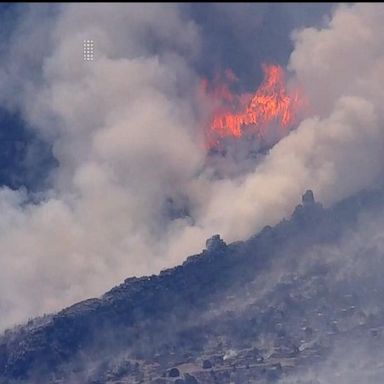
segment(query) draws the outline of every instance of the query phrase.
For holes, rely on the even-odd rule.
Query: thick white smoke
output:
[[[10,44],[10,60],[3,59],[0,81],[5,91],[2,97],[22,110],[24,118],[53,144],[53,151],[60,165],[54,176],[54,187],[39,204],[25,204],[23,193],[3,190],[1,196],[1,258],[2,270],[1,325],[20,320],[26,316],[59,308],[81,298],[99,294],[127,276],[148,273],[177,262],[176,254],[186,255],[190,244],[185,247],[173,240],[173,233],[185,225],[182,219],[168,228],[166,199],[171,199],[182,208],[184,196],[193,193],[195,172],[201,166],[204,154],[196,127],[196,107],[194,92],[197,82],[185,61],[193,59],[199,44],[196,26],[181,16],[176,5],[106,5],[63,5],[53,20],[47,19],[45,7],[40,13],[34,8],[24,14]],[[92,63],[83,61],[83,39],[93,39],[95,43],[95,59]],[[169,251],[168,241],[172,241],[175,252]],[[19,90],[17,97],[12,98],[15,87]]]
[[[311,115],[294,131],[271,150],[253,171],[236,179],[215,180],[204,166],[205,151],[201,141],[200,105],[197,91],[198,77],[191,64],[197,59],[202,42],[198,26],[186,18],[176,5],[64,5],[49,18],[34,9],[24,15],[8,49],[10,54],[0,61],[0,77],[3,102],[21,109],[25,119],[52,143],[59,166],[54,176],[53,187],[39,204],[28,203],[23,191],[2,190],[0,196],[0,230],[1,268],[0,325],[5,326],[39,313],[55,310],[74,301],[97,295],[130,275],[158,272],[162,268],[179,263],[188,255],[201,249],[206,238],[220,232],[227,241],[245,238],[267,224],[272,224],[289,214],[305,188],[312,188],[323,203],[330,204],[375,183],[381,176],[384,137],[381,80],[383,76],[384,46],[380,43],[384,36],[381,19],[384,9],[381,5],[360,5],[339,7],[328,24],[321,30],[307,29],[296,33],[290,68],[294,77],[301,83],[312,104]],[[95,40],[95,61],[83,62],[82,43],[85,38]],[[188,215],[177,214],[188,210]]]

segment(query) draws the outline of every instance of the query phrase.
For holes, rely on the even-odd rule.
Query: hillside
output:
[[[207,247],[200,254],[188,257],[182,265],[163,271],[158,275],[129,278],[100,297],[78,303],[57,313],[32,320],[4,333],[0,339],[0,383],[121,383],[191,384],[272,382],[292,375],[307,366],[320,364],[334,348],[334,344],[347,338],[353,333],[356,339],[379,340],[384,322],[379,276],[363,276],[361,281],[351,281],[350,275],[340,273],[344,267],[344,257],[335,257],[335,249],[342,249],[345,239],[360,228],[362,216],[374,215],[382,209],[384,202],[382,191],[364,192],[326,210],[315,201],[311,191],[307,191],[289,220],[284,220],[274,227],[267,227],[246,241],[227,244],[217,234],[207,241]],[[368,259],[380,270],[382,264],[379,250],[371,250],[372,258]]]

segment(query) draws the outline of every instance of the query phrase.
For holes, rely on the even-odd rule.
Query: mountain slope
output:
[[[321,361],[335,340],[353,332],[358,335],[381,327],[381,307],[373,315],[367,310],[364,290],[336,277],[341,265],[341,259],[318,258],[342,243],[346,232],[357,230],[362,214],[375,212],[384,205],[382,191],[364,192],[329,209],[325,209],[314,201],[312,192],[308,191],[303,196],[303,203],[296,208],[290,220],[284,220],[273,228],[267,227],[247,241],[227,244],[217,235],[207,241],[207,248],[200,254],[189,257],[182,265],[162,272],[156,276],[128,279],[99,298],[86,300],[55,314],[36,319],[5,333],[0,339],[0,382],[55,383],[169,383],[209,383],[252,382],[257,379],[273,381],[310,361]],[[374,300],[374,283],[368,295]]]

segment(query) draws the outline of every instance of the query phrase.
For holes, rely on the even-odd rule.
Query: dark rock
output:
[[[212,368],[212,364],[210,360],[207,359],[203,361],[202,366],[203,369],[208,369]]]
[[[178,377],[180,376],[180,372],[177,368],[173,368],[169,370],[168,375],[170,377]]]
[[[198,380],[197,380],[194,376],[187,373],[184,376],[184,378],[185,384],[199,384]]]
[[[312,190],[307,190],[302,196],[302,202],[305,207],[305,205],[314,204],[315,202],[314,195]]]
[[[315,201],[313,192],[311,190],[307,190],[302,196],[302,204],[299,204],[295,209],[292,216],[292,220],[294,221],[302,227],[310,225],[311,226],[315,225],[319,225],[323,217],[323,209],[322,204],[318,203]]]
[[[211,251],[219,249],[226,246],[226,243],[221,239],[219,234],[217,234],[206,240],[206,247],[208,251]]]
[[[185,381],[182,379],[179,378],[175,380],[174,383],[175,384],[185,384]]]

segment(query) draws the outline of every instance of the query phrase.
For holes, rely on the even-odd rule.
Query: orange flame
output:
[[[254,95],[248,98],[244,95],[240,97],[234,96],[227,85],[222,85],[216,86],[214,90],[210,92],[210,96],[214,99],[220,99],[221,104],[226,103],[227,106],[216,112],[212,120],[207,136],[209,149],[216,146],[222,138],[229,137],[239,138],[247,132],[255,133],[262,138],[267,134],[269,124],[276,121],[282,129],[282,134],[286,133],[287,131],[294,122],[296,112],[300,104],[300,97],[297,91],[289,95],[286,88],[284,72],[280,66],[276,65],[263,65],[265,79]],[[235,81],[236,79],[232,72],[226,73],[227,80]],[[232,113],[234,104],[237,104],[237,108],[242,112]],[[203,85],[206,92],[208,88],[206,81]],[[244,103],[244,98],[247,98],[248,103]]]

